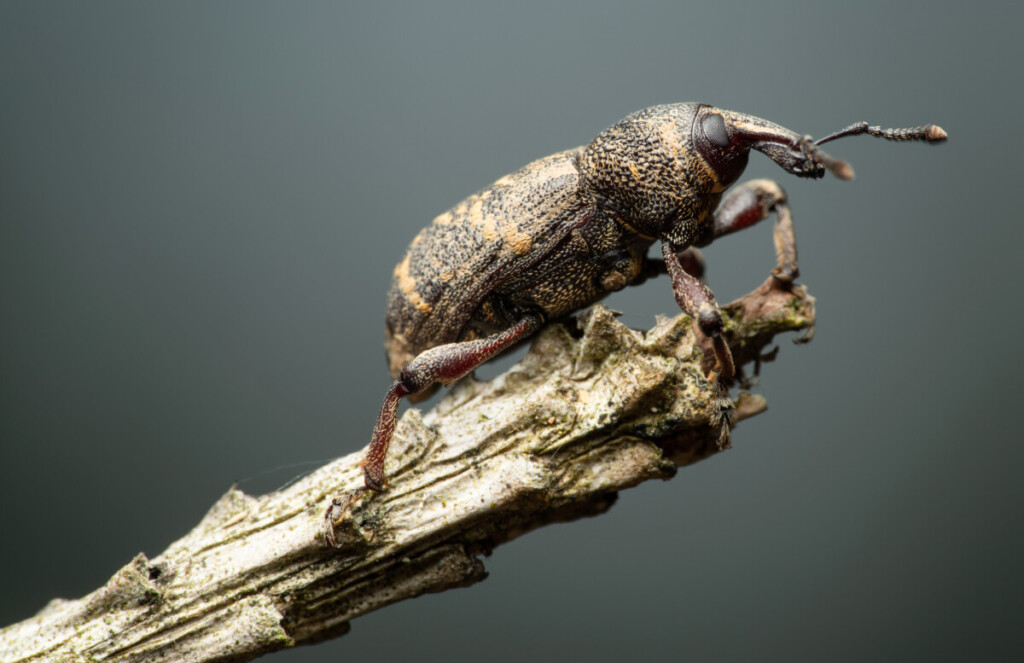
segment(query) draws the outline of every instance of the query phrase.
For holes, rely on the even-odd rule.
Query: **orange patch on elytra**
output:
[[[428,314],[432,312],[432,307],[428,302],[424,301],[420,294],[414,290],[406,293],[409,303],[411,304],[424,314]]]
[[[499,235],[495,219],[484,214],[483,196],[475,196],[469,208],[466,217],[466,223],[471,226],[482,226],[482,231],[484,239],[487,243],[493,243],[497,241]]]
[[[405,296],[408,302],[422,313],[426,315],[432,312],[432,306],[422,298],[422,297],[416,290],[417,283],[416,279],[409,274],[410,262],[410,255],[407,253],[403,259],[395,268],[393,275],[397,282],[400,289]]]
[[[495,243],[500,238],[496,222],[492,219],[487,219],[483,225],[483,234],[485,241],[489,244]]]
[[[503,237],[508,246],[518,255],[523,255],[527,253],[532,246],[532,239],[529,234],[520,232],[511,224],[503,230]]]
[[[485,219],[483,213],[483,201],[478,197],[474,197],[472,204],[468,208],[468,213],[466,217],[467,223],[471,225],[478,225],[485,222]]]
[[[411,277],[409,273],[410,263],[410,255],[407,253],[403,259],[396,267],[393,272],[393,278],[397,281],[400,288],[407,295],[414,290],[416,286],[416,282],[415,278]]]

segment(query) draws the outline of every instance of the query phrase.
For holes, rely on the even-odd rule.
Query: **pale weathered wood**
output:
[[[347,632],[351,619],[403,599],[475,583],[486,576],[479,555],[538,526],[604,512],[620,491],[649,479],[671,477],[679,465],[693,463],[717,451],[717,432],[707,425],[713,409],[702,367],[702,353],[685,316],[661,320],[647,333],[627,329],[606,309],[597,305],[579,318],[580,331],[555,324],[543,330],[522,362],[488,383],[465,379],[428,415],[410,408],[397,428],[387,468],[391,489],[384,494],[360,493],[359,452],[337,460],[285,490],[255,498],[231,489],[190,533],[152,560],[141,553],[97,591],[79,600],[55,599],[36,616],[0,631],[0,661],[243,661],[280,648],[317,641]],[[776,333],[813,329],[814,301],[799,287],[789,292],[770,279],[760,289],[725,308],[728,337],[738,366],[756,361]],[[330,512],[341,521],[330,531],[342,547],[327,547],[322,532],[325,511],[336,494],[349,497]],[[741,394],[736,410],[740,419],[764,410],[764,400]]]

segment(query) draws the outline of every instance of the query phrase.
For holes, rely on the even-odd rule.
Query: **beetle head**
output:
[[[578,156],[576,163],[585,190],[605,209],[645,236],[664,237],[670,232],[678,237],[694,236],[700,223],[717,203],[721,193],[737,180],[747,165],[751,149],[762,152],[788,172],[799,177],[821,178],[827,170],[842,179],[852,179],[853,171],[849,164],[826,154],[819,145],[837,138],[862,133],[894,140],[922,140],[941,143],[947,136],[941,128],[931,125],[909,129],[881,129],[860,122],[817,141],[760,118],[692,102],[650,107],[632,114],[597,136]]]
[[[809,137],[802,136],[784,127],[757,117],[702,105],[695,117],[692,131],[694,147],[726,186],[732,183],[739,177],[751,149],[762,152],[788,172],[799,177],[821,178],[829,167],[839,178],[848,179],[852,176],[852,169],[844,162],[831,158],[816,146]]]
[[[938,143],[946,140],[946,132],[933,124],[909,129],[885,129],[870,126],[865,122],[857,123],[816,141],[807,135],[802,135],[757,117],[701,105],[695,115],[692,131],[694,145],[702,157],[721,179],[731,184],[743,170],[749,149],[755,149],[768,156],[788,172],[799,177],[821,178],[827,169],[840,179],[853,179],[853,168],[846,162],[828,155],[819,145],[844,136],[858,135],[863,133],[896,141],[917,140]]]
[[[698,225],[713,208],[721,194],[740,177],[748,162],[751,148],[762,151],[791,173],[806,177],[821,177],[825,169],[808,154],[801,136],[782,127],[755,117],[721,110],[705,104],[681,103],[648,108],[632,114],[602,133],[584,149],[577,162],[585,186],[601,206],[610,211],[632,228],[651,237],[663,237],[669,234],[695,235]]]
[[[808,139],[780,126],[752,116],[721,110],[705,104],[681,103],[647,108],[632,114],[600,134],[584,149],[576,163],[584,184],[599,205],[642,234],[659,238],[671,230],[677,231],[679,222],[699,223],[717,202],[718,196],[737,180],[746,167],[751,149],[762,151],[789,172],[804,177],[822,177],[824,170],[820,157],[824,154]]]

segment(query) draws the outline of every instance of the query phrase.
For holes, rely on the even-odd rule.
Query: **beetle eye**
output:
[[[724,120],[721,115],[715,114],[707,114],[701,121],[701,127],[708,140],[719,148],[724,148],[730,146],[730,140]]]
[[[698,114],[694,119],[691,131],[693,146],[714,173],[716,186],[727,187],[737,180],[747,165],[750,147],[743,131],[731,126],[725,119],[723,114],[714,109],[708,108]]]

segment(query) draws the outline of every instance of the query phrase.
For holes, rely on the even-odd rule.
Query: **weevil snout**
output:
[[[824,177],[827,168],[842,179],[849,179],[852,174],[852,169],[844,162],[829,158],[839,168],[838,172],[826,166],[820,159],[823,153],[819,150],[810,149],[814,145],[809,136],[805,136],[796,139],[796,145],[764,141],[760,141],[752,147],[768,156],[788,172],[798,177],[817,179]]]
[[[848,179],[852,174],[852,169],[846,163],[829,156],[817,146],[810,136],[802,135],[772,122],[751,115],[706,107],[701,109],[701,129],[709,124],[708,115],[720,116],[727,129],[731,145],[729,149],[748,151],[752,149],[762,152],[790,174],[800,177],[817,179],[823,177],[827,169],[841,178]],[[701,149],[702,157],[709,158],[705,151]],[[702,147],[698,142],[698,150]]]
[[[691,132],[695,146],[703,158],[715,170],[720,186],[726,187],[735,182],[742,173],[747,163],[751,149],[763,152],[788,172],[799,177],[818,178],[823,176],[831,158],[821,159],[823,152],[817,148],[810,138],[758,117],[719,109],[702,104],[695,115]]]
[[[886,129],[863,122],[853,124],[816,141],[808,135],[801,135],[784,127],[754,116],[705,107],[697,117],[713,114],[722,116],[722,123],[726,125],[731,149],[745,148],[758,150],[768,156],[788,172],[799,177],[821,178],[827,169],[840,179],[853,179],[854,171],[847,162],[831,156],[819,147],[825,143],[842,137],[864,134],[896,141],[918,140],[933,143],[941,143],[947,139],[947,134],[942,128],[935,125],[926,125],[914,128]],[[701,123],[701,130],[713,122],[705,119]],[[702,155],[708,158],[702,145],[697,143]]]

